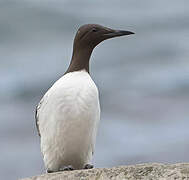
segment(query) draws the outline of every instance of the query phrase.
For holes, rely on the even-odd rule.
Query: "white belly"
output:
[[[99,101],[98,90],[95,84],[88,73],[84,71],[80,71],[76,72],[72,72],[65,75],[56,82],[48,91],[45,95],[43,99],[39,110],[38,111],[38,121],[39,129],[41,136],[41,149],[43,154],[45,165],[47,169],[56,171],[63,166],[71,165],[77,169],[81,169],[85,164],[90,162],[95,144],[98,123],[100,118],[100,108]]]

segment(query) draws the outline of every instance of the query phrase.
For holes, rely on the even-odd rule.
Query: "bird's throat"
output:
[[[92,49],[86,48],[88,49],[81,49],[83,50],[79,49],[81,50],[74,49],[71,61],[69,66],[66,72],[65,73],[65,74],[70,72],[79,71],[84,69],[85,70],[89,73],[89,63],[90,59],[93,49]]]

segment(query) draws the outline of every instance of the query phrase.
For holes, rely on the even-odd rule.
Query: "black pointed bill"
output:
[[[121,30],[113,30],[111,31],[110,31],[104,34],[104,35],[106,38],[110,38],[122,36],[128,35],[135,34],[134,32]]]

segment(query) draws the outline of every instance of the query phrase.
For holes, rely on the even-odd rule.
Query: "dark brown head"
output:
[[[87,24],[82,26],[78,29],[78,30],[75,37],[74,42],[74,49],[77,48],[90,48],[94,49],[99,43],[107,39],[113,38],[114,37],[123,36],[127,35],[134,34],[134,33],[130,31],[116,30],[112,29],[96,24]]]
[[[130,31],[116,30],[115,30],[95,24],[87,24],[82,26],[81,26],[77,32],[74,41],[73,52],[72,59],[70,65],[67,70],[65,74],[69,72],[77,71],[80,70],[84,69],[89,72],[89,60],[92,52],[95,47],[101,42],[107,39],[109,39],[115,37],[129,35],[134,33]]]

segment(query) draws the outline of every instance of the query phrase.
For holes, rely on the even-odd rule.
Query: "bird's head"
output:
[[[118,30],[111,29],[97,24],[87,24],[82,26],[78,29],[78,30],[75,37],[74,42],[74,49],[77,48],[84,48],[84,49],[88,48],[93,49],[101,42],[107,39],[108,39],[116,37],[123,36],[127,35],[134,34],[134,33],[130,31]]]

